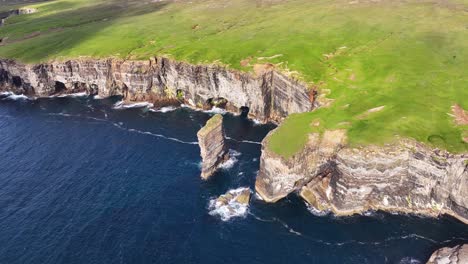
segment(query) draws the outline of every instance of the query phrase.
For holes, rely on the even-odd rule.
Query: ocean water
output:
[[[293,195],[275,204],[266,204],[254,197],[245,215],[224,221],[220,215],[210,214],[209,205],[211,200],[229,190],[244,187],[253,188],[259,164],[260,148],[259,142],[274,126],[257,124],[242,117],[225,114],[225,124],[229,147],[236,157],[211,180],[205,182],[200,179],[200,160],[196,133],[212,114],[183,108],[152,112],[144,108],[113,109],[118,98],[98,100],[86,97],[27,100],[17,97],[8,99],[0,99],[0,263],[260,263],[424,263],[436,248],[468,242],[468,227],[450,217],[435,219],[375,212],[367,215],[339,218],[332,216],[315,216],[300,199]]]

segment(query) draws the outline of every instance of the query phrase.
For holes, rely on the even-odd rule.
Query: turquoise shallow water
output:
[[[199,150],[196,144],[196,133],[211,114],[184,109],[163,113],[137,109],[116,110],[111,108],[118,99],[95,100],[84,98],[56,98],[33,100],[0,100],[0,263],[424,263],[434,249],[468,241],[468,227],[452,218],[444,217],[437,219],[395,215],[378,212],[363,216],[339,218],[331,216],[314,216],[300,199],[293,195],[272,206],[254,198],[246,216],[225,221],[209,214],[208,205],[211,199],[231,189],[246,186],[252,188],[259,165],[260,141],[275,126],[259,125],[237,116],[225,115],[226,132],[230,149],[239,153],[233,166],[222,170],[210,181],[204,182],[199,179]]]

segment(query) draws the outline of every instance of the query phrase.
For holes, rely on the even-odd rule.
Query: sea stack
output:
[[[463,264],[468,263],[468,244],[463,244],[465,245],[459,245],[452,248],[447,247],[443,248],[440,249],[434,252],[427,263],[428,264]]]
[[[228,160],[229,156],[225,143],[225,139],[223,125],[223,115],[217,114],[207,121],[206,125],[198,131],[197,135],[201,151],[202,163],[202,168],[201,175],[202,179],[206,179],[210,178],[217,169],[224,161]]]

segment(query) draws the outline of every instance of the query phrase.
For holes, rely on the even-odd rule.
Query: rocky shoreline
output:
[[[413,140],[404,139],[382,146],[351,147],[346,144],[346,132],[341,130],[325,131],[323,135],[311,134],[307,144],[301,152],[288,159],[279,156],[268,149],[268,136],[263,142],[260,170],[256,182],[256,190],[266,202],[275,202],[295,191],[308,203],[319,211],[331,212],[339,216],[358,214],[371,210],[380,210],[390,212],[420,214],[434,217],[444,214],[450,215],[468,224],[468,154],[452,154],[445,151],[431,149]]]
[[[455,155],[444,151],[431,149],[413,140],[403,139],[384,146],[350,147],[347,143],[346,130],[334,130],[309,135],[308,142],[300,152],[287,160],[268,149],[268,139],[272,132],[263,141],[260,168],[256,182],[256,191],[267,202],[275,202],[295,192],[316,209],[342,215],[348,215],[373,210],[421,214],[433,216],[447,213],[468,224],[468,153]],[[288,114],[312,111],[315,105],[315,92],[302,83],[291,79],[273,70],[267,71],[258,76],[233,70],[217,65],[194,65],[165,58],[156,57],[146,61],[129,61],[118,59],[81,59],[35,64],[24,64],[12,60],[0,59],[0,90],[31,96],[47,96],[82,92],[103,97],[118,95],[123,96],[125,103],[149,102],[157,106],[183,103],[195,108],[208,108],[219,105],[231,112],[241,112],[262,122],[280,123]]]
[[[155,57],[145,61],[133,61],[118,59],[91,59],[87,58],[64,61],[52,61],[47,63],[33,64],[25,64],[7,59],[0,59],[0,91],[6,91],[29,96],[43,97],[52,95],[84,92],[88,94],[103,97],[118,95],[123,96],[125,102],[149,102],[157,106],[164,106],[183,103],[195,108],[208,108],[221,104],[227,110],[231,112],[241,112],[262,122],[279,122],[290,114],[311,111],[314,107],[314,91],[308,88],[306,84],[293,80],[282,74],[271,69],[256,76],[251,74],[233,70],[217,65],[195,65],[183,62],[178,62],[164,57]]]

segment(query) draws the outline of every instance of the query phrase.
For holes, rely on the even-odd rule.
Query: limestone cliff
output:
[[[346,138],[344,131],[326,131],[323,135],[311,134],[308,142],[301,152],[287,160],[267,149],[268,138],[264,140],[260,171],[257,177],[256,190],[266,202],[274,202],[296,190],[310,204],[318,210],[330,211],[338,215],[348,215],[369,210],[382,210],[395,212],[414,213],[435,216],[441,214],[449,214],[468,224],[468,154],[455,155],[439,150],[433,150],[412,140],[403,140],[384,146],[372,146],[351,148],[345,144]]]
[[[306,112],[312,110],[313,106],[311,91],[303,84],[272,70],[267,71],[258,76],[228,69],[218,65],[194,65],[183,62],[178,62],[165,58],[153,58],[146,61],[131,61],[116,59],[80,59],[65,61],[53,61],[48,63],[34,64],[24,64],[11,60],[0,60],[0,91],[10,91],[15,93],[41,97],[61,93],[86,92],[90,94],[97,94],[103,97],[115,95],[122,95],[126,101],[149,101],[157,105],[160,101],[176,100],[192,106],[201,108],[215,99],[223,99],[227,101],[226,108],[232,112],[248,109],[249,115],[263,122],[271,121],[278,122],[291,113]]]
[[[438,250],[434,252],[428,261],[427,264],[468,264],[468,244],[463,244],[465,245],[459,245],[452,248],[446,247]]]
[[[206,125],[198,131],[197,135],[201,152],[202,161],[201,176],[205,180],[212,176],[213,174],[223,162],[227,160],[229,157],[225,143],[225,139],[223,125],[223,119],[222,115],[218,114],[207,121]]]

